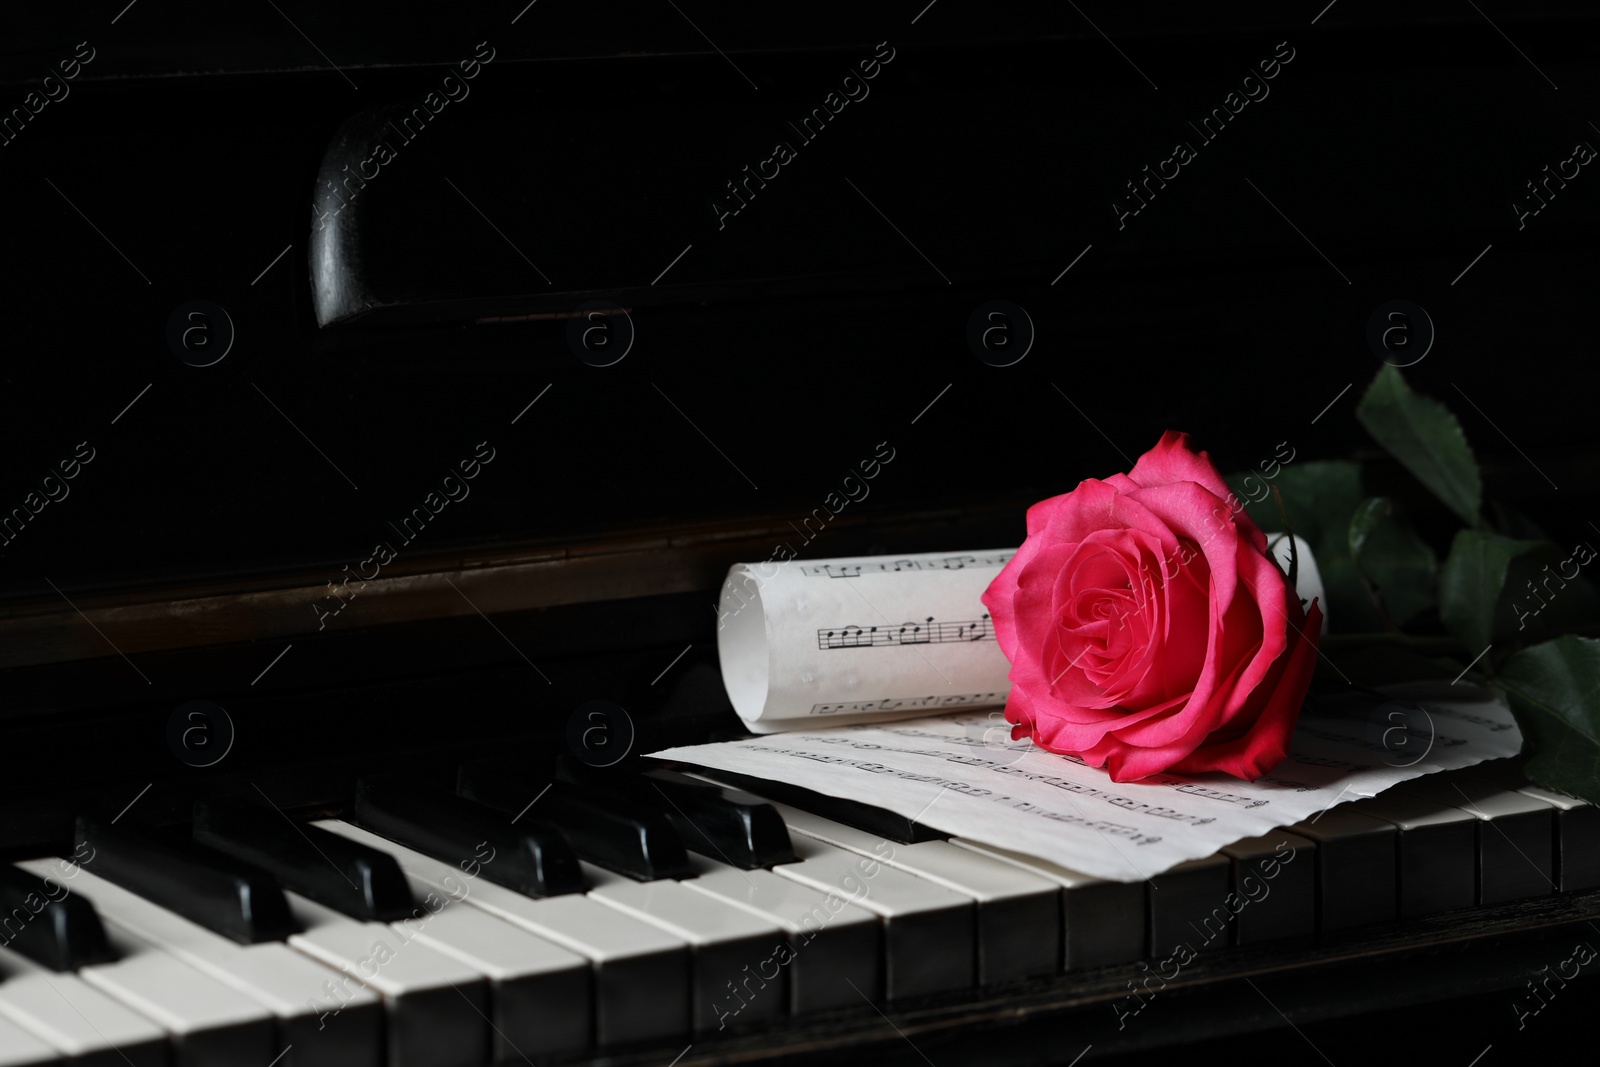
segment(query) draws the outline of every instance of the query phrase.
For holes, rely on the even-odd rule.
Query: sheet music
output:
[[[1011,740],[1000,712],[971,712],[885,724],[808,730],[724,743],[668,749],[655,756],[799,785],[825,794],[872,803],[944,831],[1039,857],[1111,881],[1136,881],[1152,877],[1185,860],[1210,855],[1228,843],[1306,818],[1342,801],[1371,796],[1410,778],[1518,754],[1522,739],[1508,708],[1486,692],[1462,685],[1391,687],[1385,692],[1421,705],[1381,704],[1353,714],[1322,717],[1303,715],[1289,755],[1268,775],[1250,784],[1221,774],[1198,776],[1161,775],[1135,783],[1116,784],[1100,769]]]
[[[994,637],[993,623],[979,599],[1014,551],[992,551],[734,565],[724,585],[719,612],[719,651],[725,684],[735,709],[753,732],[808,726],[824,715],[839,723],[1005,703],[1009,666]]]
[[[718,646],[724,682],[732,704],[748,728],[757,733],[812,727],[820,716],[842,724],[968,708],[1003,706],[1010,689],[1009,666],[995,639],[993,623],[980,597],[1015,552],[1003,550],[737,564],[729,570],[720,598]],[[1322,594],[1320,578],[1308,544],[1295,538],[1299,558],[1298,591],[1306,599]],[[1288,539],[1274,534],[1273,552],[1286,566],[1290,553]]]

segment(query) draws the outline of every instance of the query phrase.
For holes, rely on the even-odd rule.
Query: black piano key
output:
[[[1390,822],[1397,827],[1397,913],[1404,920],[1473,906],[1477,899],[1477,830],[1475,818],[1466,811],[1403,794],[1391,789],[1376,797],[1349,802],[1348,809]]]
[[[583,891],[586,885],[575,851],[561,831],[543,821],[525,817],[512,824],[501,811],[422,784],[390,778],[362,779],[358,784],[352,821],[384,837],[436,858],[474,872],[491,881],[528,896],[543,897]],[[493,862],[484,861],[484,855],[492,855]]]
[[[1226,947],[1231,942],[1232,914],[1226,905],[1232,884],[1232,864],[1228,857],[1217,853],[1209,856],[1184,862],[1153,878],[1148,896],[1148,943],[1152,957],[1168,957],[1184,946],[1197,953],[1208,948]]]
[[[72,971],[87,965],[108,962],[115,958],[97,912],[87,900],[70,892],[69,885],[62,879],[40,877],[7,863],[0,863],[0,943],[55,971]]]
[[[406,878],[394,859],[385,853],[348,840],[315,826],[295,823],[279,810],[227,797],[196,803],[193,837],[200,843],[265,869],[289,889],[359,920],[390,922],[410,917],[416,908]]]
[[[495,759],[464,762],[459,769],[458,790],[464,797],[520,816],[537,803],[540,817],[560,828],[580,857],[607,869],[641,881],[693,876],[683,841],[661,811],[665,804],[652,806],[588,786],[540,777],[534,770],[519,762]]]
[[[1318,928],[1322,933],[1331,933],[1366,925],[1393,922],[1397,914],[1397,829],[1394,824],[1338,806],[1290,827],[1291,831],[1316,842],[1316,889]]]
[[[267,871],[187,840],[169,840],[87,816],[79,816],[76,823],[77,846],[94,849],[94,873],[240,944],[284,940],[294,929],[288,905],[280,887]]]
[[[1240,946],[1254,945],[1269,941],[1313,936],[1316,929],[1316,843],[1302,836],[1278,828],[1267,834],[1244,839],[1224,847],[1220,852],[1232,861],[1232,893],[1227,907],[1235,913],[1233,944]]]
[[[565,780],[602,789],[649,806],[661,808],[688,849],[747,870],[796,861],[796,857],[786,825],[774,807],[759,797],[740,790],[713,785],[669,769],[652,769],[640,774],[593,768],[577,760],[562,758],[559,774]]]
[[[907,844],[933,840],[945,840],[950,836],[892,811],[855,801],[833,797],[794,785],[718,769],[696,770],[695,773],[757,794],[828,819],[869,832],[894,842]]]

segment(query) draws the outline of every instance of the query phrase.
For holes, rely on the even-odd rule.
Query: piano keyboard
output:
[[[1364,928],[1448,910],[1600,887],[1600,812],[1590,805],[1511,781],[1493,770],[1428,778],[1186,863],[1146,883],[1109,883],[995,847],[927,832],[881,835],[886,813],[836,800],[809,811],[669,771],[544,782],[505,764],[464,768],[463,798],[391,781],[364,783],[349,817],[295,823],[281,812],[233,801],[200,805],[191,838],[80,819],[77,866],[46,856],[9,865],[0,876],[5,939],[0,951],[0,1065],[53,1063],[382,1067],[454,1067],[512,1060],[547,1062],[704,1041],[843,1008],[869,1012],[930,995],[947,995],[1131,965],[1178,951],[1336,940]]]

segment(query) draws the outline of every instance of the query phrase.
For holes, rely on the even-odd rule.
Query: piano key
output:
[[[689,947],[685,941],[579,894],[535,900],[489,882],[474,883],[463,902],[513,926],[534,933],[589,960],[593,971],[594,1042],[603,1048],[645,1041],[678,1039],[689,1034]],[[383,845],[405,872],[438,891],[460,894],[461,872],[453,866],[392,842]],[[383,838],[349,823],[330,821],[324,824],[329,831],[377,846]]]
[[[0,948],[0,1018],[26,1031],[59,1054],[84,1067],[107,1067],[121,1063],[134,1067],[164,1067],[168,1058],[166,1030],[73,974],[58,974],[8,949]]]
[[[1519,792],[1550,804],[1555,811],[1556,822],[1555,843],[1555,876],[1561,892],[1566,893],[1600,886],[1600,808],[1586,801],[1552,790],[1526,784],[1518,787]]]
[[[266,871],[186,840],[170,840],[81,815],[76,821],[76,843],[82,848],[93,848],[95,874],[166,908],[182,912],[186,918],[242,944],[285,939],[290,929],[288,908],[281,889]]]
[[[1069,971],[1135,961],[1146,957],[1146,886],[1144,882],[1123,883],[1105,880],[1033,857],[969,839],[951,838],[952,844],[1034,873],[1058,885],[1062,895],[1062,970]]]
[[[291,913],[301,931],[290,935],[289,945],[340,973],[324,986],[324,1015],[331,1015],[330,1028],[337,1025],[346,998],[364,985],[384,998],[388,1067],[466,1067],[483,1063],[491,1049],[486,982],[473,968],[422,943],[411,931],[426,919],[415,919],[411,925],[359,921],[292,891],[288,896]],[[438,905],[432,897],[417,909],[424,918]]]
[[[1342,804],[1290,827],[1289,831],[1317,842],[1315,871],[1318,927],[1324,934],[1394,920],[1397,914],[1397,830],[1395,824],[1350,810]]]
[[[882,808],[847,799],[834,797],[787,783],[764,779],[719,769],[695,770],[692,777],[730,785],[749,792],[875,835],[895,843],[906,844],[945,839],[950,836],[912,819]]]
[[[410,916],[415,906],[403,876],[389,855],[351,842],[313,826],[296,823],[285,814],[265,806],[229,798],[197,802],[193,832],[195,841],[267,870],[286,887],[355,918],[370,921],[394,921]]]
[[[1168,957],[1181,946],[1188,946],[1193,952],[1227,946],[1231,940],[1232,914],[1225,903],[1232,886],[1232,863],[1225,854],[1216,854],[1184,862],[1153,878],[1147,900],[1149,949],[1152,957]]]
[[[72,894],[61,878],[62,866],[52,861],[46,877],[0,862],[0,936],[8,947],[56,971],[67,971],[114,958],[99,918],[86,900]]]
[[[1397,826],[1397,913],[1403,919],[1434,914],[1472,906],[1476,901],[1477,829],[1475,817],[1460,808],[1442,805],[1390,789],[1378,796],[1347,802],[1343,807],[1356,813],[1376,817]]]
[[[1478,820],[1477,863],[1478,904],[1492,904],[1552,894],[1556,889],[1553,873],[1555,814],[1552,805],[1526,794],[1485,784],[1466,776],[1431,776],[1394,787],[1406,793],[1466,810]]]
[[[498,810],[425,785],[392,779],[362,779],[358,785],[352,822],[433,857],[462,866],[471,863],[484,878],[530,896],[544,896],[583,891],[584,885],[576,854],[559,829],[528,817],[514,825]],[[494,863],[481,862],[485,852],[494,856]]]
[[[787,936],[787,954],[776,953],[776,963],[787,971],[791,1013],[797,1015],[816,1011],[859,1006],[863,994],[876,1003],[883,991],[883,933],[877,915],[834,894],[782,877],[768,870],[743,870],[709,860],[693,860],[698,874],[681,885],[742,909],[781,929]]]
[[[326,967],[278,942],[241,944],[212,931],[162,905],[99,876],[100,865],[109,854],[102,837],[96,837],[95,871],[79,871],[72,888],[90,900],[109,926],[173,957],[224,985],[229,986],[270,1012],[276,1020],[279,1047],[292,1046],[280,1063],[285,1067],[341,1067],[380,1064],[382,1049],[382,1005],[377,996],[366,989],[354,990],[343,1004],[339,1025],[326,1027],[316,999],[325,995],[324,984],[334,979]],[[37,871],[51,861],[29,861],[21,866]],[[187,867],[201,872],[202,881],[214,880],[192,862]]]
[[[589,967],[583,957],[481,911],[461,906],[458,900],[473,892],[472,876],[464,873],[445,890],[453,901],[420,921],[395,924],[398,931],[472,968],[489,982],[494,1060],[558,1056],[586,1051],[589,1041],[591,1005]],[[413,894],[425,900],[434,887],[407,872]],[[492,853],[483,861],[469,860],[480,873],[489,871],[500,858]],[[347,824],[335,819],[316,824],[337,834]],[[372,847],[393,847],[373,834]]]
[[[863,856],[797,833],[791,837],[799,862],[773,868],[778,875],[839,896],[877,914],[884,925],[885,995],[889,1000],[972,987],[975,977],[975,909],[973,899],[882,863],[883,851],[875,858]]]
[[[8,1020],[0,1017],[0,1067],[29,1067],[33,1065],[61,1063],[64,1059],[61,1055],[27,1030]]]
[[[777,925],[706,895],[695,893],[679,882],[662,880],[641,883],[590,867],[587,873],[593,885],[588,898],[673,934],[691,945],[691,1024],[695,1034],[710,1034],[733,1024],[740,1027],[777,1021],[786,1015],[789,1001],[788,971],[774,961],[788,941]],[[774,974],[761,973],[762,964],[772,960]]]
[[[1233,943],[1242,947],[1280,939],[1312,937],[1316,931],[1316,844],[1305,837],[1278,828],[1266,834],[1243,839],[1219,850],[1232,861],[1232,895],[1228,907],[1235,912]]]
[[[541,777],[525,763],[508,760],[477,760],[461,764],[457,791],[469,799],[510,812],[522,812],[539,803],[539,817],[559,826],[581,858],[638,880],[682,877],[690,871],[683,842],[657,805],[646,805],[586,786]]]
[[[559,764],[563,779],[612,792],[662,810],[687,848],[746,870],[795,860],[785,824],[771,805],[752,794],[691,777],[669,769],[652,769],[640,774],[594,768],[574,758],[563,758]]]
[[[983,985],[1057,973],[1061,938],[1061,896],[1057,885],[1021,868],[995,863],[943,840],[908,844],[891,844],[871,834],[785,805],[776,808],[791,830],[890,865],[973,899],[976,903],[976,955],[978,983]]]
[[[86,966],[77,972],[83,980],[161,1026],[168,1033],[173,1067],[232,1067],[238,1063],[269,1062],[283,1049],[276,1045],[275,1021],[267,1010],[243,994],[112,924],[107,930],[107,940],[118,958],[113,962]]]

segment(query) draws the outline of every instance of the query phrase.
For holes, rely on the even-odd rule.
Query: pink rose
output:
[[[1028,538],[981,598],[992,617],[1013,685],[1005,710],[1015,738],[1027,736],[1046,750],[1080,756],[1121,783],[1157,774],[1220,771],[1252,781],[1282,760],[1314,669],[1322,614],[1314,600],[1307,612],[1268,551],[1265,535],[1242,509],[1206,453],[1192,450],[1187,434],[1170,431],[1127,474],[1083,481],[1074,491],[1034,504],[1027,513]]]

